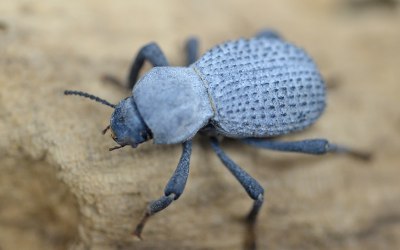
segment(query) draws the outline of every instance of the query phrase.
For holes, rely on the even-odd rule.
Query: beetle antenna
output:
[[[85,92],[80,91],[66,90],[64,92],[65,95],[75,95],[85,97],[108,106],[114,108],[117,106],[114,104],[112,104],[107,101],[103,99]]]

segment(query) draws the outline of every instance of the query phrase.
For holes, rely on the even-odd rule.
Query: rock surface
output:
[[[100,78],[105,72],[125,78],[131,59],[141,46],[150,41],[157,41],[173,64],[180,65],[184,62],[183,42],[190,35],[200,36],[202,52],[221,41],[242,36],[249,37],[264,27],[272,27],[281,32],[285,38],[305,48],[316,60],[326,78],[338,85],[328,93],[328,108],[317,124],[307,131],[285,138],[296,139],[321,137],[374,152],[374,160],[366,163],[343,156],[332,155],[317,157],[259,150],[227,140],[223,146],[236,162],[259,180],[266,190],[266,202],[261,212],[258,225],[259,249],[400,249],[400,139],[399,85],[400,73],[400,9],[398,1],[382,1],[386,5],[372,4],[368,1],[260,1],[111,1],[0,1],[0,249],[211,249],[241,249],[244,229],[241,219],[252,203],[235,179],[230,175],[211,151],[205,138],[197,138],[193,150],[191,172],[185,192],[179,200],[149,221],[143,235],[144,241],[136,241],[130,234],[142,214],[147,202],[160,196],[179,159],[181,146],[158,146],[147,143],[134,150],[127,147],[110,153],[107,148],[114,145],[110,138],[99,133],[107,125],[112,110],[105,106],[74,97],[63,97],[63,89],[76,89],[90,92],[115,103],[129,94],[115,86],[101,82]]]

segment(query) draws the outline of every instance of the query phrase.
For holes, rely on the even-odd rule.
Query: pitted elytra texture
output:
[[[218,132],[228,136],[237,137],[262,137],[279,135],[302,129],[312,124],[323,112],[325,105],[325,88],[324,83],[312,59],[301,49],[279,39],[272,39],[254,38],[249,40],[243,39],[225,43],[217,46],[203,55],[193,66],[196,67],[208,84],[209,90],[216,108],[216,115],[211,119]]]

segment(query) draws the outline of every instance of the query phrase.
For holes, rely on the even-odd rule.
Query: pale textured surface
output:
[[[145,144],[134,150],[127,147],[111,153],[107,149],[114,144],[108,136],[102,136],[100,132],[108,123],[112,110],[105,106],[74,97],[64,97],[61,92],[66,88],[88,91],[116,103],[128,94],[98,80],[105,71],[125,78],[132,57],[142,45],[152,40],[158,41],[173,65],[184,63],[183,42],[187,36],[195,34],[201,38],[202,51],[228,39],[251,36],[261,29],[270,26],[281,32],[285,38],[304,48],[316,61],[326,79],[338,80],[338,87],[328,92],[328,105],[325,113],[310,130],[289,138],[325,137],[335,141],[372,150],[375,154],[375,160],[368,164],[344,157],[327,156],[317,157],[270,152],[227,141],[221,145],[234,160],[259,180],[266,190],[266,203],[262,209],[258,227],[260,248],[281,249],[400,249],[400,167],[400,114],[399,110],[400,20],[399,9],[382,7],[348,8],[344,1],[245,1],[129,1],[100,2],[95,0],[79,1],[46,0],[42,1],[0,1],[0,249],[62,249],[72,245],[79,249],[88,246],[98,249],[241,249],[244,227],[239,219],[248,212],[251,202],[240,186],[201,139],[194,142],[191,171],[186,190],[179,200],[163,212],[151,219],[145,229],[143,242],[132,241],[130,234],[149,200],[159,197],[179,159],[181,146],[162,146]]]
[[[254,38],[249,40],[243,39],[231,41],[218,45],[207,52],[194,64],[206,82],[216,110],[216,114],[212,121],[218,131],[231,137],[262,137],[282,135],[294,131],[303,129],[311,125],[322,113],[325,107],[325,87],[318,70],[311,58],[302,50],[293,45],[278,39]]]

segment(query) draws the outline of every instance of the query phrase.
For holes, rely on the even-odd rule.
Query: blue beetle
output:
[[[251,244],[255,244],[254,227],[258,213],[263,203],[264,190],[258,182],[228,157],[220,147],[217,136],[236,138],[247,144],[272,150],[313,154],[324,154],[330,152],[346,153],[365,159],[368,155],[345,147],[330,143],[325,139],[314,139],[286,142],[277,141],[270,138],[305,129],[314,123],[325,110],[325,85],[318,68],[305,51],[281,38],[276,32],[267,30],[250,39],[242,39],[226,42],[214,47],[197,60],[198,46],[198,39],[189,39],[186,44],[187,60],[187,67],[171,67],[161,50],[155,43],[148,44],[139,51],[131,67],[128,79],[128,86],[133,94],[115,105],[97,97],[80,91],[64,91],[68,95],[78,95],[90,98],[114,108],[109,125],[104,131],[110,128],[112,137],[119,145],[111,150],[129,145],[135,148],[140,144],[151,139],[157,144],[183,144],[182,156],[174,173],[165,188],[163,196],[149,204],[144,216],[133,233],[140,238],[142,230],[148,218],[166,207],[179,198],[183,191],[188,177],[192,142],[192,138],[199,132],[209,137],[212,148],[223,163],[242,185],[254,202],[247,219],[250,234],[252,238]],[[138,80],[139,71],[147,59],[154,67]]]

